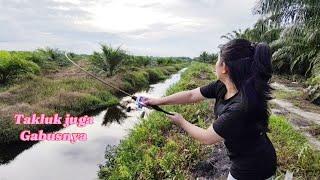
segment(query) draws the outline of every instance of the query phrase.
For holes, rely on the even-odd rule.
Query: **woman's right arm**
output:
[[[146,103],[148,105],[165,105],[182,104],[186,104],[198,102],[202,100],[207,99],[201,94],[200,89],[200,87],[199,87],[192,90],[182,91],[165,97],[155,98],[146,98],[148,99],[143,102]]]

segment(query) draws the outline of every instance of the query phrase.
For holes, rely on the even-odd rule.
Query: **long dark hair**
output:
[[[270,115],[268,104],[268,100],[272,100],[271,91],[274,89],[269,85],[269,81],[272,76],[272,72],[271,55],[270,47],[265,43],[251,43],[250,41],[243,39],[236,39],[230,41],[226,44],[221,47],[220,56],[223,63],[224,61],[229,70],[229,75],[238,90],[240,91],[245,112],[246,111],[249,113],[251,118],[248,118],[249,123],[256,123],[262,132],[269,132],[268,124],[268,120]]]

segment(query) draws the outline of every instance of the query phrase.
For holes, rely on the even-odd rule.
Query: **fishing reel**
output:
[[[137,96],[135,103],[137,107],[138,110],[142,110],[144,108],[142,107],[146,107],[148,106],[144,103],[143,102],[146,98],[142,96]]]
[[[134,105],[131,105],[127,106],[126,111],[126,112],[130,112],[132,110],[143,110],[143,107],[147,107],[148,106],[144,103],[143,102],[146,98],[142,96],[134,96]]]
[[[148,106],[144,103],[142,102],[147,98],[140,96],[136,97],[135,98],[135,104],[134,102],[135,107],[132,108],[132,106],[128,106],[126,109],[126,112],[131,112],[131,110],[143,111],[142,112],[140,116],[140,118],[144,118],[146,112],[143,109],[143,107],[147,107]]]
[[[169,115],[173,115],[175,114],[166,111],[159,107],[160,106],[154,105],[147,105],[144,103],[143,102],[146,98],[142,96],[132,96],[132,100],[133,98],[136,102],[137,108],[143,109],[142,108],[144,107],[151,108],[158,111],[162,112]]]

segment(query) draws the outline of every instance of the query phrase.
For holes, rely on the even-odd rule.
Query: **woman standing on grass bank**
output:
[[[228,180],[232,180],[237,179],[242,180],[254,180],[273,179],[276,171],[277,161],[276,153],[274,148],[266,133],[269,132],[268,125],[268,121],[270,113],[267,102],[271,99],[271,88],[269,84],[269,80],[272,75],[271,55],[269,46],[265,43],[253,44],[249,41],[242,39],[237,39],[229,42],[222,47],[217,61],[215,67],[218,80],[214,81],[207,85],[188,91],[179,92],[166,97],[158,98],[148,98],[143,102],[147,105],[167,105],[193,103],[198,102],[207,98],[216,98],[214,112],[216,119],[208,129],[203,129],[192,124],[187,121],[179,114],[167,115],[173,122],[185,130],[188,134],[202,143],[207,144],[214,144],[223,140],[228,151],[228,155],[232,163],[230,171],[228,176]]]

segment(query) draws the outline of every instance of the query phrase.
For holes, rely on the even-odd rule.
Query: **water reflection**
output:
[[[128,117],[124,111],[124,108],[118,105],[116,106],[114,106],[107,108],[106,112],[104,116],[104,121],[103,119],[102,125],[107,126],[109,124],[113,122],[118,122],[116,123],[120,124]]]
[[[144,113],[148,114],[150,112],[147,108],[143,111],[133,110],[126,113],[126,108],[134,103],[129,97],[123,97],[120,104],[126,104],[122,102],[127,102],[126,106],[119,106],[110,107],[94,116],[94,123],[81,128],[73,125],[58,131],[60,133],[87,133],[88,140],[84,142],[77,142],[73,145],[68,141],[41,141],[38,143],[30,143],[25,146],[17,144],[13,144],[6,146],[0,145],[0,158],[2,163],[9,162],[0,166],[0,179],[11,180],[19,179],[34,180],[40,179],[53,180],[68,180],[71,178],[79,180],[97,179],[98,164],[103,164],[105,160],[104,156],[106,146],[113,146],[119,144],[121,139],[125,138],[128,134],[129,130],[133,128],[136,124],[140,122],[140,118]],[[146,94],[153,96],[163,96],[168,88],[173,84],[179,81],[180,77],[180,73],[184,71],[185,69],[173,75],[168,79],[164,81],[150,86],[149,92],[142,92],[134,94],[137,96]]]
[[[16,141],[18,142],[10,143],[11,144],[1,143],[0,146],[0,164],[6,164],[13,160],[15,157],[25,150],[26,150],[33,146],[33,145],[38,142],[30,142]]]

